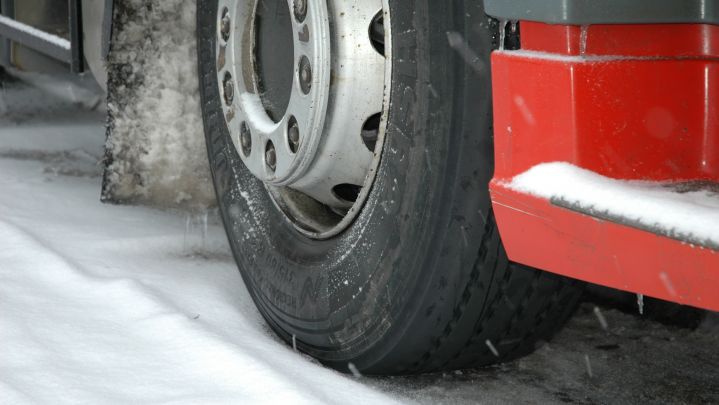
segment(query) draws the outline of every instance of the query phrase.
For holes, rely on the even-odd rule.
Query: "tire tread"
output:
[[[496,260],[489,284],[485,285],[479,278],[480,271],[487,271],[487,256],[490,249],[499,246],[494,239],[499,237],[493,215],[486,222],[484,237],[479,247],[478,258],[472,269],[461,299],[454,308],[453,317],[442,330],[442,334],[433,340],[433,345],[418,359],[402,371],[410,374],[485,366],[518,358],[531,352],[538,342],[549,340],[572,313],[581,294],[581,289],[577,287],[578,282],[504,260]],[[448,348],[444,346],[464,318],[476,318],[474,330],[464,344]],[[482,294],[487,298],[480,309],[467,306],[474,294]],[[500,353],[499,359],[494,355],[487,344],[488,339]],[[556,316],[554,308],[562,303],[565,309],[560,316]],[[499,350],[507,344],[502,342],[514,343],[506,350]],[[533,314],[528,308],[537,307],[542,308]],[[452,354],[442,356],[437,354],[445,351]],[[501,310],[500,305],[508,306],[507,310]]]

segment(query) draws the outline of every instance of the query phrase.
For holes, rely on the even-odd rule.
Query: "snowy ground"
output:
[[[312,403],[609,403],[719,403],[719,318],[711,313],[696,330],[667,326],[604,306],[598,318],[592,303],[585,303],[562,333],[529,357],[497,368],[413,377],[389,378],[349,377],[324,368],[278,341],[255,309],[234,266],[222,229],[213,213],[184,214],[137,207],[103,205],[99,202],[104,115],[83,111],[65,102],[20,84],[0,92],[0,403]]]

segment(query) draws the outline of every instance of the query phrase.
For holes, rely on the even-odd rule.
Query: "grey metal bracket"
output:
[[[640,24],[663,23],[688,23],[711,24],[719,25],[719,0],[484,0],[486,14],[496,18],[508,20],[526,20],[553,24],[574,25],[605,24]]]
[[[0,16],[0,36],[39,52],[58,60],[68,63],[72,63],[72,57],[71,42],[58,36],[44,32],[33,27],[5,16]]]
[[[2,12],[0,16],[0,40],[3,44],[2,49],[3,55],[0,55],[0,63],[10,65],[10,41],[19,44],[62,62],[69,64],[72,72],[79,73],[83,71],[84,65],[82,50],[82,25],[80,0],[70,0],[68,4],[69,8],[69,23],[70,40],[46,32],[13,19],[5,12],[6,6],[9,10],[13,2],[9,1],[2,1]]]
[[[82,25],[81,0],[69,0],[69,27],[71,46],[71,71],[74,73],[80,73],[84,71],[84,60],[82,38]]]

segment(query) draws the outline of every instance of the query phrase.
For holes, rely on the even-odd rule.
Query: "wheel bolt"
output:
[[[294,3],[294,13],[295,17],[299,22],[303,22],[306,16],[307,12],[308,5],[307,2],[309,0],[295,0]]]
[[[295,125],[290,128],[288,134],[290,142],[296,145],[297,144],[299,143],[299,128]]]
[[[222,17],[220,23],[221,34],[224,41],[226,41],[229,39],[231,27],[231,22],[228,9],[224,9]]]
[[[300,133],[298,124],[294,117],[291,117],[289,123],[287,134],[290,148],[293,153],[296,153],[299,148],[300,140]]]
[[[231,75],[228,73],[226,73],[223,80],[224,98],[226,103],[229,107],[232,104],[234,96],[234,87]]]
[[[251,134],[250,130],[246,123],[247,122],[242,122],[240,128],[240,142],[242,150],[245,156],[247,156],[250,154],[252,145]]]
[[[273,171],[275,171],[276,167],[276,151],[274,146],[272,142],[268,142],[265,154],[265,161],[268,167]]]
[[[312,71],[310,63],[307,57],[303,56],[300,61],[299,70],[299,76],[300,86],[304,94],[308,94],[310,92],[312,85]]]

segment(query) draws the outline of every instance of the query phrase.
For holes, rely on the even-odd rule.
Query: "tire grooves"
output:
[[[491,212],[485,226],[484,232],[478,253],[479,257],[472,269],[469,280],[462,294],[462,298],[459,304],[456,305],[453,311],[453,317],[447,324],[443,330],[443,334],[434,340],[433,346],[422,355],[418,361],[404,371],[407,372],[418,372],[424,369],[426,365],[432,358],[433,354],[442,348],[443,344],[453,332],[456,325],[462,317],[469,301],[472,298],[475,287],[484,287],[481,282],[477,283],[479,279],[480,270],[479,263],[484,263],[489,252],[488,246],[496,231],[494,217]],[[488,285],[491,286],[497,269],[497,263],[494,267],[494,271],[492,276],[489,281]],[[489,296],[485,297],[485,303]]]
[[[416,373],[426,371],[437,371],[455,368],[461,364],[472,365],[484,365],[498,361],[486,343],[488,339],[497,345],[506,340],[511,341],[516,333],[522,334],[508,350],[500,352],[499,360],[503,361],[515,358],[532,347],[541,339],[548,339],[572,312],[573,305],[568,305],[566,310],[556,308],[562,301],[575,302],[579,296],[579,289],[575,288],[576,282],[569,282],[557,276],[509,262],[499,255],[492,264],[487,262],[489,249],[501,246],[498,233],[493,214],[490,210],[485,226],[477,257],[459,302],[452,311],[452,317],[443,328],[441,335],[432,340],[432,346],[403,372]],[[476,317],[474,329],[463,345],[449,341],[463,319],[472,316]],[[473,296],[478,293],[486,295],[480,305],[468,307]],[[455,350],[439,358],[442,349],[455,344]],[[480,277],[482,272],[493,272],[489,278]],[[535,307],[541,308],[535,314],[530,310]],[[506,305],[509,310],[502,311],[500,305]],[[502,332],[487,336],[493,330]],[[521,282],[530,277],[531,282]],[[488,280],[486,286],[481,282]],[[527,321],[531,326],[527,328]]]
[[[490,301],[488,293],[480,310],[475,330],[465,344],[457,349],[451,357],[447,357],[438,367],[432,367],[433,371],[452,369],[462,365],[481,366],[486,365],[497,360],[485,342],[489,339],[496,347],[508,337],[510,341],[517,341],[509,350],[500,352],[499,361],[505,361],[513,359],[529,351],[539,340],[548,339],[555,330],[551,325],[560,325],[572,314],[573,304],[579,297],[579,291],[575,287],[576,281],[569,282],[551,274],[512,263],[502,263],[498,261],[488,284],[490,288],[499,271],[503,271],[501,282]],[[444,327],[442,335],[433,340],[433,345],[417,361],[403,371],[407,373],[416,373],[426,371],[428,363],[436,359],[435,354],[440,351],[466,313],[467,305],[479,286],[481,290],[487,289],[478,280],[489,251],[488,246],[496,231],[493,215],[490,214],[479,251],[479,256],[473,268],[467,285],[463,292],[461,301],[454,307],[452,319]],[[503,303],[513,308],[512,316],[501,322],[505,325],[502,332],[491,337],[483,334],[489,323],[496,319],[498,308]],[[534,316],[533,326],[518,338],[512,338],[513,331],[523,329],[518,326],[527,315],[525,311],[531,305],[541,305],[541,309]],[[530,275],[532,279],[525,288],[509,295],[511,281]],[[558,317],[549,316],[562,301],[569,301],[564,314]],[[476,351],[479,346],[485,355],[481,358],[473,358],[461,359],[469,350]],[[550,296],[543,296],[535,294],[540,287],[553,284]],[[519,304],[514,304],[510,296],[521,297]]]

